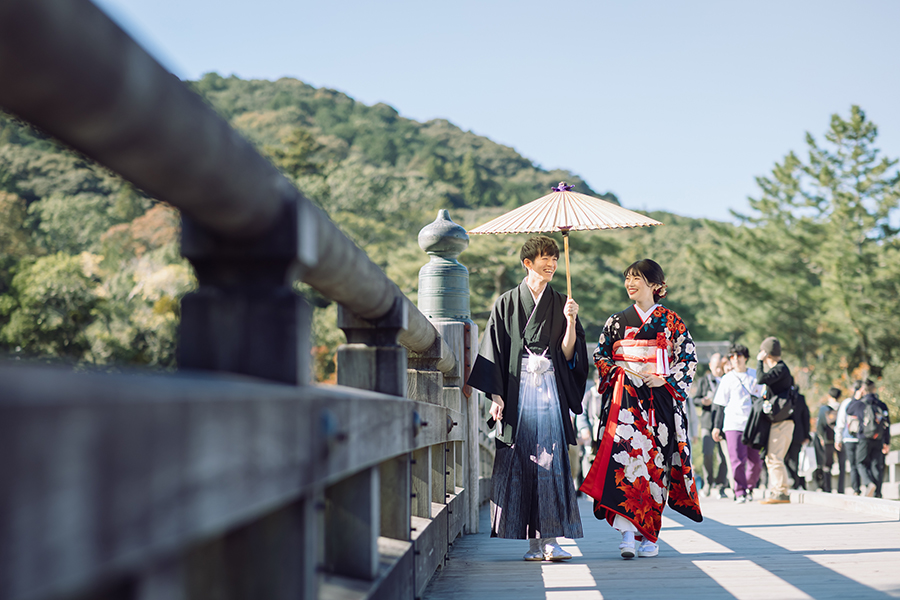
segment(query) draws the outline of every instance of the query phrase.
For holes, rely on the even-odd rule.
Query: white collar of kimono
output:
[[[526,285],[531,293],[535,303],[535,307],[537,307],[543,295],[547,288],[547,285],[545,285],[541,292],[537,295],[535,295],[531,288],[527,286],[527,276],[523,281]]]
[[[659,306],[656,302],[645,312],[640,309],[637,304],[633,305],[640,318],[642,322],[646,322],[651,313]]]

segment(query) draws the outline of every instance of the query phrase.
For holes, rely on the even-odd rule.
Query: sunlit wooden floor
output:
[[[758,501],[739,505],[728,499],[703,498],[704,522],[697,524],[666,508],[659,557],[624,560],[618,554],[619,535],[605,523],[595,519],[586,500],[579,502],[586,536],[577,540],[563,540],[562,545],[576,557],[565,563],[534,563],[521,560],[528,546],[526,541],[491,539],[487,532],[458,538],[454,543],[447,564],[436,574],[424,594],[424,600],[476,599],[499,600],[566,600],[635,599],[646,600],[693,599],[784,600],[833,599],[848,600],[900,598],[900,521],[812,504],[761,505]],[[480,532],[490,531],[486,506],[481,513]]]

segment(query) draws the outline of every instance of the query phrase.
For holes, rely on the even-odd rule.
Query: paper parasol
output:
[[[562,232],[564,238],[568,296],[571,297],[571,279],[569,267],[569,258],[568,235],[570,231],[626,228],[662,225],[660,222],[607,201],[572,191],[572,187],[561,182],[558,187],[552,188],[551,193],[526,204],[469,231],[468,234],[512,234],[521,233]]]

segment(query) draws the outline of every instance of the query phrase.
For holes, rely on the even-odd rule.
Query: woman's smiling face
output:
[[[646,303],[648,302],[652,304],[654,291],[659,286],[650,284],[640,273],[630,273],[625,276],[624,286],[630,300],[637,303]]]

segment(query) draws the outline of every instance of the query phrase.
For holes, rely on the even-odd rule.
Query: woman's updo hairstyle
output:
[[[623,276],[634,275],[643,277],[649,283],[661,286],[654,292],[654,303],[667,296],[667,285],[664,272],[661,266],[651,259],[644,259],[635,262],[625,269]]]

